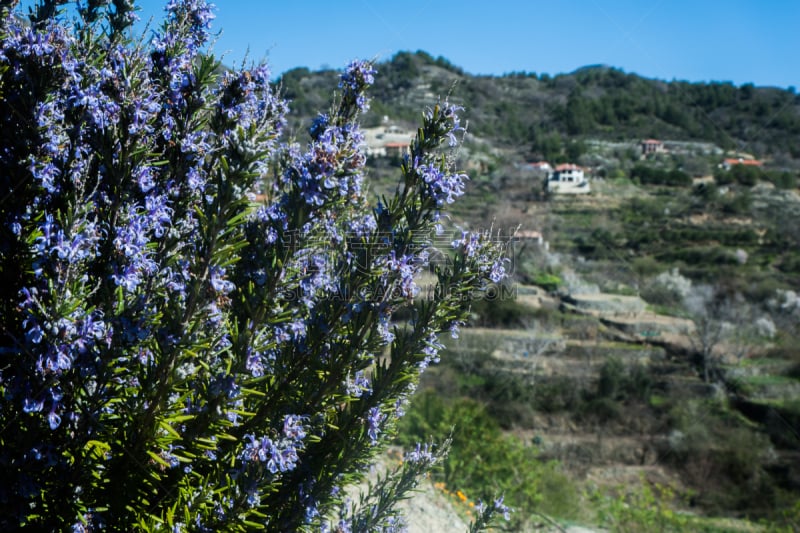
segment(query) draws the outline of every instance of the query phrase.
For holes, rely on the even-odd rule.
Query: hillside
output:
[[[384,150],[369,155],[369,187],[378,195],[395,187],[401,145],[418,124],[418,111],[444,96],[463,105],[470,134],[458,153],[459,165],[471,175],[466,194],[453,208],[451,223],[472,228],[523,229],[509,250],[509,285],[473,307],[473,317],[456,340],[449,340],[441,364],[428,369],[400,429],[398,443],[407,447],[430,436],[443,439],[456,427],[449,462],[431,480],[467,516],[458,499],[486,497],[486,491],[503,493],[518,512],[511,525],[512,530],[546,531],[552,518],[565,528],[574,523],[611,531],[792,531],[800,527],[800,402],[800,232],[796,223],[800,210],[800,100],[793,91],[722,83],[664,82],[598,65],[555,77],[520,72],[499,77],[473,77],[442,58],[404,52],[379,65],[371,110],[363,117],[368,144],[379,138]],[[291,130],[300,137],[336,80],[337,72],[296,69],[279,80],[292,105]],[[543,192],[547,173],[530,162],[578,163],[591,183],[591,194],[559,196]],[[639,143],[644,139],[663,140],[664,151],[644,154]]]
[[[366,125],[378,125],[383,115],[415,124],[418,110],[445,96],[465,107],[471,134],[488,140],[497,147],[510,147],[527,154],[553,160],[566,157],[570,144],[588,138],[618,141],[656,137],[661,139],[710,142],[728,150],[742,151],[773,160],[780,166],[798,167],[800,156],[800,98],[791,90],[743,85],[738,87],[726,82],[698,83],[652,80],[607,66],[589,66],[568,74],[552,76],[521,72],[497,77],[469,75],[443,58],[434,58],[422,51],[399,53],[389,60],[378,64],[371,111],[363,118]],[[300,124],[327,101],[327,92],[335,83],[335,71],[312,72],[302,68],[287,72],[279,80]]]

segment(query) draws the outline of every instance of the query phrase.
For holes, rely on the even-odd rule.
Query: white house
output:
[[[383,125],[377,127],[364,129],[364,136],[367,146],[366,151],[366,155],[374,157],[386,157],[401,156],[408,153],[410,149],[410,143],[413,136],[412,133],[397,125],[390,123],[388,117],[384,117]]]
[[[548,193],[571,194],[584,194],[590,192],[590,186],[588,181],[585,177],[583,168],[573,164],[562,164],[556,166],[554,170],[549,176],[546,182],[546,190]]]
[[[643,156],[650,154],[661,153],[666,152],[664,143],[662,141],[655,139],[646,139],[640,142],[640,146]]]

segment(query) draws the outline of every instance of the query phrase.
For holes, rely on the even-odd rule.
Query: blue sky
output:
[[[389,59],[398,50],[424,50],[435,56],[443,56],[472,74],[500,74],[517,71],[557,74],[593,64],[605,64],[652,78],[697,81],[720,81],[800,88],[800,0],[458,0],[325,0],[217,0],[217,19],[213,27],[223,32],[214,50],[227,53],[227,64],[241,61],[249,47],[251,59],[267,59],[275,75],[297,66],[341,68],[353,58]],[[161,16],[164,0],[140,0],[141,17]]]

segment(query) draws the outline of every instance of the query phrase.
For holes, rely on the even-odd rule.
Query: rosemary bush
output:
[[[302,145],[280,134],[288,106],[270,83],[266,66],[226,70],[207,47],[213,7],[200,0],[171,0],[163,23],[147,38],[134,36],[135,7],[132,0],[86,0],[62,12],[64,1],[43,0],[25,16],[15,1],[0,1],[0,276],[0,471],[0,528],[63,531],[395,530],[403,525],[393,506],[447,448],[425,444],[408,453],[403,466],[379,479],[359,498],[348,500],[344,488],[360,480],[390,437],[422,370],[439,356],[439,333],[457,331],[476,292],[504,276],[501,246],[484,234],[461,234],[453,243],[449,261],[428,261],[444,208],[463,193],[465,176],[453,171],[453,150],[461,130],[456,107],[445,102],[425,111],[394,196],[370,204],[365,191],[363,141],[357,121],[375,72],[369,63],[354,60],[344,72],[330,111],[317,117]],[[438,280],[431,298],[418,298],[415,274],[431,268]],[[403,324],[392,322],[392,313],[405,306],[413,319]],[[485,508],[505,512],[500,501]]]

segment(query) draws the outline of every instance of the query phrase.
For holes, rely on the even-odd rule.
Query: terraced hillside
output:
[[[769,407],[797,401],[800,380],[785,376],[792,363],[784,359],[765,358],[762,352],[750,354],[744,361],[725,360],[725,381],[707,384],[690,358],[690,338],[694,325],[688,320],[641,310],[633,298],[610,294],[591,294],[592,310],[581,306],[581,295],[554,298],[532,288],[520,287],[527,296],[521,318],[529,320],[529,328],[467,328],[451,346],[440,367],[431,369],[423,384],[443,395],[463,395],[483,401],[502,426],[529,446],[538,448],[541,461],[557,460],[577,483],[603,494],[644,485],[667,486],[686,497],[676,507],[696,515],[756,516],[774,503],[775,491],[795,490],[800,471],[797,466],[797,417],[788,421]],[[760,502],[749,493],[753,482],[773,491]],[[754,384],[781,382],[766,395]],[[621,300],[631,311],[620,311]],[[753,406],[761,406],[763,411],[755,414]]]

